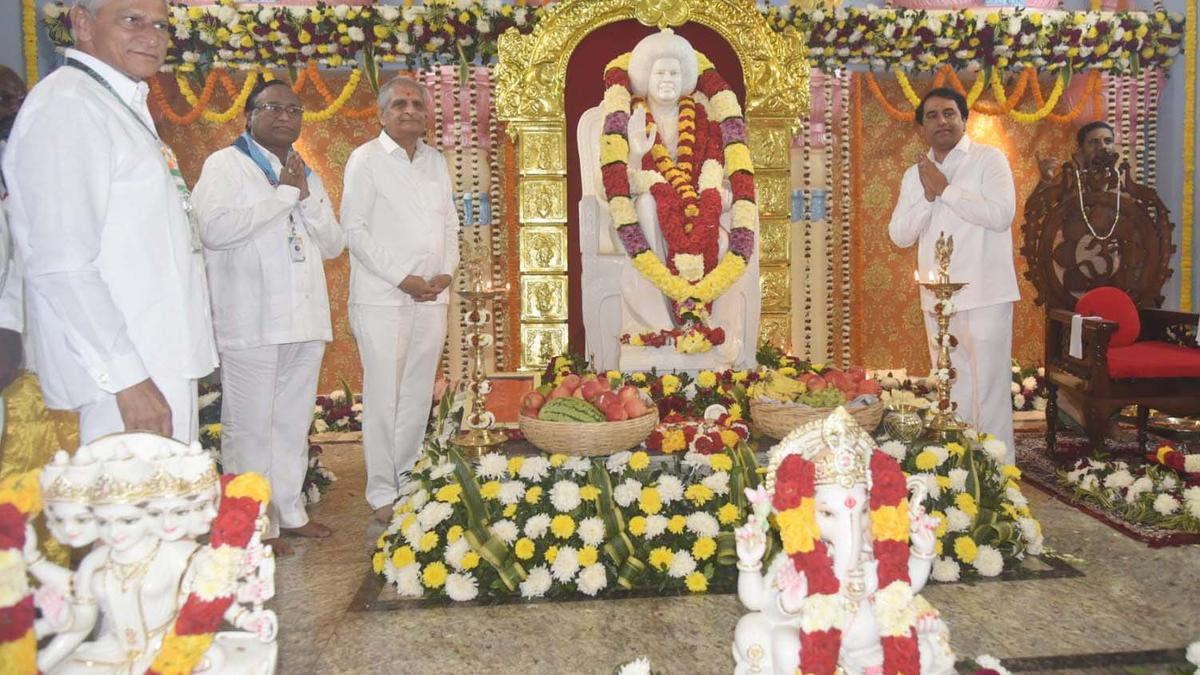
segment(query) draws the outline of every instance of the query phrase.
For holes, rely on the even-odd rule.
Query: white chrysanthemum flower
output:
[[[1157,496],[1153,503],[1153,507],[1155,511],[1164,516],[1168,516],[1173,514],[1179,510],[1180,504],[1179,500],[1170,494],[1162,493]]]
[[[1189,514],[1194,518],[1200,519],[1200,486],[1186,488],[1183,493],[1183,497]]]
[[[969,475],[967,470],[960,468],[954,468],[949,471],[948,474],[950,488],[955,492],[963,492],[966,488],[966,481]]]
[[[443,461],[431,469],[429,475],[431,480],[436,481],[440,480],[454,472],[454,465],[448,461]]]
[[[388,584],[397,585],[398,581],[398,574],[399,570],[392,561],[390,556],[387,556],[384,563],[383,574]]]
[[[571,457],[564,463],[563,468],[577,477],[585,475],[591,469],[591,463],[589,459],[581,457]]]
[[[932,451],[935,455],[937,459],[937,465],[939,466],[946,462],[950,455],[949,451],[945,446],[937,445],[933,445],[931,446],[927,446],[926,449]]]
[[[518,526],[512,521],[507,519],[503,519],[496,522],[491,525],[491,531],[504,542],[508,544],[514,543],[517,539],[520,533]]]
[[[716,518],[706,512],[698,511],[690,514],[686,517],[686,526],[687,530],[699,536],[710,537],[716,537],[720,530],[720,526]]]
[[[648,659],[644,657],[640,657],[634,661],[623,665],[616,675],[652,675],[651,665]]]
[[[549,497],[551,502],[557,511],[562,512],[570,512],[579,506],[581,502],[580,491],[578,484],[568,480],[560,480],[554,484],[549,493]]]
[[[505,505],[516,504],[523,498],[526,491],[525,484],[517,479],[512,481],[507,481],[501,484],[498,498],[501,504]]]
[[[999,575],[1003,570],[1003,557],[999,550],[990,545],[978,545],[976,556],[972,564],[982,577],[993,577]]]
[[[589,596],[594,596],[606,587],[608,581],[605,569],[603,565],[599,563],[595,563],[582,569],[579,574],[577,581],[577,587],[579,591]]]
[[[1008,463],[1007,455],[1009,450],[1004,442],[994,437],[990,437],[982,442],[982,446],[985,451],[990,456],[999,464],[1004,464]]]
[[[468,573],[460,573],[456,572],[448,575],[445,582],[447,596],[452,600],[460,602],[469,601],[475,599],[478,594],[478,587],[477,582],[474,576]]]
[[[1041,412],[1045,412],[1048,402],[1046,398],[1038,396],[1033,398],[1033,406],[1034,410]]]
[[[534,456],[525,458],[517,473],[519,477],[530,482],[539,482],[547,476],[551,467],[549,460],[542,456]]]
[[[899,462],[905,459],[907,451],[907,447],[899,441],[894,440],[890,440],[883,443],[880,448],[883,452],[894,459]]]
[[[423,488],[420,488],[413,492],[408,498],[410,504],[413,510],[419,510],[427,504],[430,498],[429,492]]]
[[[643,486],[642,483],[632,478],[628,478],[622,483],[614,488],[613,495],[614,500],[621,508],[626,508],[638,500]]]
[[[470,545],[465,536],[460,538],[456,541],[445,546],[444,558],[447,564],[456,569],[461,569],[463,559],[470,549]]]
[[[447,503],[439,501],[433,501],[425,504],[418,514],[417,519],[420,527],[427,531],[434,528],[453,514],[454,507]]]
[[[703,485],[709,488],[717,495],[725,495],[729,493],[729,484],[730,476],[728,472],[723,471],[719,471],[706,477],[701,481]]]
[[[328,429],[328,425],[324,419],[316,419],[313,423],[313,428],[316,433],[325,433]]]
[[[1082,490],[1092,492],[1097,490],[1099,486],[1098,478],[1093,474],[1088,474],[1081,479],[1079,483],[1079,488]]]
[[[917,474],[916,477],[924,481],[929,497],[933,499],[939,498],[941,494],[941,487],[937,480],[937,474],[930,472]]]
[[[499,453],[492,452],[483,455],[479,458],[478,463],[477,476],[482,479],[497,479],[502,477],[507,473],[508,459],[506,456]]]
[[[710,461],[707,455],[697,452],[689,451],[683,456],[682,464],[692,471],[707,472],[710,468]]]
[[[632,454],[629,450],[625,450],[610,455],[606,461],[606,469],[613,474],[619,474],[625,469]]]
[[[1032,376],[1028,376],[1022,380],[1021,384],[1023,389],[1033,391],[1031,390],[1036,390],[1037,386],[1038,386],[1036,378]]]
[[[365,39],[365,33],[359,26],[350,26],[347,32],[348,37],[355,42],[363,42]]]
[[[1083,475],[1088,472],[1088,467],[1081,467],[1066,473],[1065,477],[1066,483],[1073,485],[1078,483]]]
[[[1005,490],[1005,494],[1008,500],[1017,508],[1025,508],[1028,504],[1028,500],[1018,488],[1010,485]]]
[[[1103,483],[1106,488],[1113,488],[1118,489],[1131,486],[1136,481],[1127,469],[1122,468],[1115,471],[1105,478]]]
[[[696,562],[690,553],[686,550],[681,549],[675,552],[671,562],[667,570],[668,575],[674,578],[683,578],[695,571],[696,567]]]
[[[403,535],[407,543],[411,546],[416,547],[425,533],[418,520],[414,519],[413,523],[404,530]]]
[[[572,547],[564,546],[558,550],[557,556],[551,566],[551,573],[554,579],[562,583],[567,583],[573,580],[579,569],[578,554],[577,550]]]
[[[521,596],[526,599],[539,598],[545,595],[552,585],[552,578],[548,569],[544,565],[540,565],[530,570],[526,578],[519,586]]]
[[[1012,382],[1010,386],[1010,390],[1013,395],[1020,394],[1021,390],[1020,384],[1016,382]]]
[[[972,522],[972,518],[963,511],[956,507],[951,506],[946,509],[946,522],[947,530],[951,532],[963,531],[969,528]]]
[[[960,576],[960,565],[954,560],[947,557],[940,557],[934,561],[932,571],[932,576],[936,581],[943,582],[955,582],[959,580]]]
[[[500,12],[503,4],[502,0],[485,0],[484,6],[487,12],[494,14]]]
[[[1133,503],[1142,495],[1153,489],[1153,480],[1148,476],[1143,475],[1135,480],[1128,488],[1125,499],[1129,503]]]
[[[1200,641],[1190,643],[1187,648],[1185,656],[1188,661],[1200,669]]]
[[[551,522],[550,514],[540,513],[532,516],[527,520],[524,527],[524,531],[527,537],[534,540],[541,538],[548,530]]]
[[[646,526],[645,539],[650,540],[662,534],[666,529],[668,523],[668,519],[661,515],[651,515],[646,517]]]
[[[421,580],[420,563],[414,562],[398,570],[396,583],[397,593],[404,597],[421,597],[423,593],[423,586]]]
[[[1163,475],[1159,482],[1159,487],[1165,491],[1173,491],[1179,484],[1178,480],[1172,475]]]
[[[684,493],[684,488],[681,482],[676,476],[664,474],[659,477],[657,487],[659,495],[664,505],[668,504],[682,498]],[[705,465],[707,467],[707,459]]]
[[[605,524],[601,518],[593,516],[580,520],[578,526],[578,534],[581,540],[585,545],[598,547],[604,543],[606,532]]]

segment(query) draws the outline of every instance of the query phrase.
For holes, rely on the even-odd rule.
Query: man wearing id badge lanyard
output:
[[[383,129],[378,137],[357,148],[346,162],[341,216],[351,254],[350,323],[362,360],[364,376],[363,442],[367,476],[365,496],[378,522],[390,521],[393,503],[411,489],[410,472],[418,456],[431,404],[435,377],[446,335],[450,284],[459,260],[459,219],[453,200],[453,186],[444,156],[421,139],[427,131],[431,104],[427,90],[416,81],[400,76],[381,86],[378,97],[379,119]]]
[[[146,103],[146,79],[158,74],[168,47],[168,11],[164,0],[78,0],[69,15],[76,47],[66,50],[66,63],[31,90],[14,125],[3,165],[9,179],[13,241],[25,267],[27,323],[32,335],[35,364],[47,407],[80,412],[80,439],[83,444],[110,433],[136,429],[157,432],[188,443],[197,439],[196,381],[213,370],[216,360],[204,265],[191,196],[172,152],[159,138]]]
[[[206,160],[194,194],[209,275],[215,331],[221,360],[222,400],[221,450],[224,470],[235,472],[255,471],[267,476],[271,484],[269,540],[282,533],[315,538],[329,537],[330,528],[308,519],[302,488],[308,465],[308,434],[325,345],[333,339],[323,260],[339,256],[346,242],[322,183],[293,148],[301,133],[303,107],[288,83],[274,80],[259,83],[246,101],[247,131]],[[286,555],[290,548],[274,540],[275,551]]]

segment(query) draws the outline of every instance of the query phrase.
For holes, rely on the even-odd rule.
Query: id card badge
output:
[[[197,214],[189,199],[184,204],[184,209],[188,220],[190,245],[193,253],[202,251],[203,246],[200,234],[200,227]]]
[[[302,236],[294,232],[288,235],[288,244],[291,261],[295,263],[304,262],[306,258],[304,250],[304,241]]]

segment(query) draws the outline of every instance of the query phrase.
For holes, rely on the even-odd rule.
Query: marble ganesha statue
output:
[[[581,279],[587,350],[597,368],[629,371],[657,369],[716,370],[753,365],[758,336],[761,301],[756,243],[753,236],[758,224],[752,182],[742,181],[743,198],[736,198],[728,172],[749,161],[748,153],[731,159],[728,147],[745,147],[745,129],[734,93],[726,90],[710,99],[697,89],[701,62],[688,40],[667,29],[642,39],[625,58],[628,78],[607,73],[604,102],[582,114],[577,130],[582,188],[580,206]],[[708,306],[690,301],[674,302],[630,259],[630,238],[641,239],[670,273],[694,284],[732,255],[745,262],[739,277]],[[655,334],[685,328],[693,316],[708,329],[721,329],[724,341],[710,348],[622,344],[621,335]],[[623,167],[637,222],[623,227],[613,217],[617,204],[609,201],[613,166]],[[606,148],[628,149],[615,162],[605,156]]]
[[[738,621],[733,648],[737,674],[793,675],[797,673],[905,673],[946,674],[954,672],[954,656],[949,646],[948,631],[935,609],[917,594],[928,580],[935,555],[935,519],[924,514],[924,484],[906,480],[897,462],[876,448],[873,440],[841,407],[828,417],[796,429],[772,449],[765,487],[746,491],[754,507],[746,523],[735,531],[739,573],[738,596],[750,612]],[[762,569],[769,525],[766,520],[773,512],[785,548]]]
[[[26,528],[26,559],[36,587],[34,599],[40,615],[33,628],[42,646],[36,659],[40,673],[146,673],[156,662],[168,638],[179,641],[179,656],[212,639],[192,673],[272,673],[275,665],[277,621],[274,612],[262,606],[274,593],[274,561],[269,547],[262,544],[269,488],[255,473],[226,478],[226,496],[212,459],[197,443],[190,446],[150,433],[125,433],[105,437],[79,448],[71,458],[61,450],[39,475],[48,530],[62,544],[87,551],[75,571],[60,567],[38,555],[33,527]],[[175,620],[185,611],[191,624],[214,608],[226,607],[220,617],[241,631],[216,632],[217,616],[211,616],[215,636],[190,634]],[[263,493],[251,502],[233,497],[247,490]],[[215,525],[208,544],[197,543],[197,537],[208,534]],[[228,499],[228,507],[218,512],[218,502]],[[162,660],[177,668],[179,661]]]

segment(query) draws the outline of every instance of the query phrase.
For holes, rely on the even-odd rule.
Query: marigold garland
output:
[[[1193,224],[1193,216],[1196,170],[1196,100],[1197,54],[1195,48],[1187,50],[1185,57],[1185,107],[1183,137],[1183,194],[1180,223]],[[1192,282],[1193,272],[1192,258],[1193,228],[1185,225],[1182,229],[1180,248],[1180,310],[1191,313],[1193,304]],[[1196,2],[1187,3],[1186,29],[1187,33],[1187,44],[1196,45],[1200,37],[1196,23],[1198,19]]]
[[[671,162],[663,149],[654,150],[644,158],[636,188],[654,195],[664,238],[668,246],[668,260],[665,265],[648,243],[637,218],[629,176],[627,127],[632,108],[640,103],[632,98],[628,70],[629,52],[613,60],[605,67],[604,129],[601,141],[601,165],[605,193],[618,234],[636,269],[674,302],[675,320],[697,326],[706,324],[707,307],[740,277],[753,253],[758,211],[755,197],[753,168],[746,143],[745,121],[735,95],[706,56],[696,51],[698,69],[697,90],[704,95],[703,106],[694,106],[695,126],[686,113],[680,120],[681,153],[677,162]],[[708,250],[715,241],[722,178],[729,180],[733,194],[728,252],[718,264],[715,251]],[[703,266],[692,265],[691,273],[677,268],[689,256],[703,256]],[[700,172],[691,171],[699,163]],[[712,119],[705,125],[704,115]]]
[[[1035,69],[1029,67],[1017,77],[1011,92],[1006,92],[1000,72],[993,69],[990,80],[990,87],[998,106],[993,106],[979,100],[988,82],[982,73],[978,75],[970,91],[965,89],[955,73],[947,68],[942,68],[935,77],[931,88],[942,86],[948,79],[951,86],[965,96],[972,111],[993,116],[1006,115],[1019,122],[1028,124],[1044,120],[1060,124],[1072,123],[1089,104],[1093,103],[1094,93],[1100,85],[1099,73],[1095,71],[1089,72],[1084,92],[1071,110],[1061,115],[1053,112],[1065,90],[1065,75],[1059,74],[1048,99],[1043,98]],[[889,117],[901,122],[912,122],[915,114],[893,106],[881,89],[873,74],[869,70],[866,74],[868,88]],[[894,74],[905,98],[909,101],[915,110],[921,99],[903,70],[895,69]],[[1028,90],[1038,108],[1033,112],[1022,112],[1016,109]]]
[[[32,592],[28,584],[26,563],[23,554],[27,523],[42,510],[38,480],[38,469],[6,478],[0,485],[0,572],[8,579],[4,584],[14,597],[0,599],[0,644],[0,669],[7,675],[32,675],[38,672],[36,661],[37,644],[33,627],[35,614]]]
[[[200,107],[202,111],[201,115],[206,121],[217,124],[223,124],[233,120],[243,112],[247,101],[259,77],[258,71],[250,71],[247,75],[239,92],[227,110],[219,113],[209,111],[199,106],[200,101],[196,96],[184,75],[176,74],[176,81],[180,92],[188,103],[195,108]],[[229,78],[227,73],[223,68],[212,72],[209,76],[210,80],[218,77]]]
[[[35,0],[23,0],[22,5],[23,54],[25,66],[25,80],[27,88],[32,88],[38,81],[37,29],[37,13]]]
[[[147,675],[166,675],[176,673],[190,673],[197,666],[210,645],[225,613],[235,600],[238,573],[247,547],[254,534],[256,521],[270,497],[270,488],[265,478],[255,472],[221,477],[223,491],[218,512],[211,529],[209,545],[199,552],[194,564],[214,566],[204,576],[220,579],[219,586],[211,589],[191,589],[156,657],[147,671]]]

